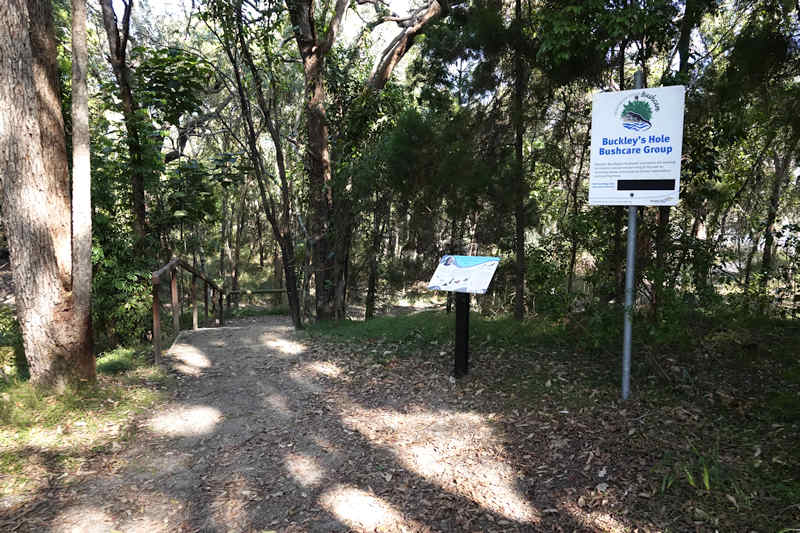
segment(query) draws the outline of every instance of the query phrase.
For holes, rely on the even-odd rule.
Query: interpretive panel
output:
[[[484,294],[488,287],[499,263],[499,258],[483,256],[464,256],[446,255],[440,260],[427,289],[466,293]]]
[[[597,93],[593,96],[589,191],[589,205],[676,205],[678,200],[683,127],[685,89],[682,85],[615,92]]]

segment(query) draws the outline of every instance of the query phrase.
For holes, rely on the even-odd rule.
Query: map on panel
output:
[[[499,263],[499,258],[483,256],[462,256],[446,255],[441,260],[428,285],[427,289],[466,293],[485,294]]]

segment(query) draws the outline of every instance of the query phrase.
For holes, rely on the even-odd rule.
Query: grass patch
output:
[[[24,380],[10,379],[0,381],[0,487],[0,496],[29,493],[45,487],[54,476],[67,480],[96,454],[110,450],[120,442],[131,438],[134,430],[133,421],[137,415],[150,409],[164,398],[163,387],[167,384],[168,377],[162,368],[149,365],[147,359],[149,347],[135,348],[118,348],[100,356],[97,362],[98,380],[96,384],[76,389],[68,389],[60,394],[40,390]]]
[[[97,360],[97,371],[104,374],[114,375],[129,371],[135,368],[146,366],[150,348],[139,348],[119,347],[101,355]]]
[[[455,313],[448,314],[441,311],[424,311],[422,312],[393,317],[386,316],[367,321],[326,321],[310,324],[307,329],[309,335],[356,342],[398,343],[407,345],[411,349],[427,344],[445,344],[454,342],[455,328]],[[558,324],[541,320],[517,321],[511,318],[487,319],[476,313],[470,313],[470,344],[476,345],[480,344],[518,348],[530,347],[535,344],[549,344],[559,340],[555,334],[559,328]]]
[[[280,316],[289,315],[289,311],[288,306],[266,307],[243,306],[235,309],[226,310],[225,317],[228,318],[241,318],[267,316]]]

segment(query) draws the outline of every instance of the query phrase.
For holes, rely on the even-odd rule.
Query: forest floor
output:
[[[500,347],[476,327],[470,376],[456,382],[451,378],[452,344],[427,337],[424,328],[432,320],[423,313],[402,342],[369,333],[359,338],[294,332],[284,316],[251,317],[232,320],[229,327],[182,332],[167,356],[170,376],[163,399],[134,417],[125,430],[130,437],[84,451],[77,468],[39,458],[41,482],[29,490],[0,499],[0,531],[102,532],[333,531],[569,531],[796,531],[800,523],[800,501],[797,421],[759,418],[751,386],[764,387],[761,374],[749,371],[741,382],[722,376],[712,388],[703,379],[721,375],[706,352],[707,375],[685,367],[679,358],[666,358],[663,373],[634,384],[634,399],[621,405],[616,383],[606,383],[603,367],[554,347]],[[28,449],[31,461],[43,454]],[[664,379],[675,389],[664,393]]]

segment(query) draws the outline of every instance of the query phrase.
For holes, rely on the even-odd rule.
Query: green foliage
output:
[[[133,256],[133,247],[123,248],[115,248],[113,242],[107,253],[97,241],[93,249],[93,263],[94,267],[92,316],[94,325],[95,341],[99,349],[120,344],[137,344],[145,339],[145,335],[151,327],[152,307],[152,292],[150,288],[151,271],[140,259]]]
[[[153,49],[139,47],[130,51],[132,56],[142,58],[135,70],[136,94],[142,104],[153,109],[153,116],[163,123],[178,126],[181,117],[199,110],[202,104],[201,98],[212,80],[212,70],[208,64],[198,56],[180,48],[172,47]]]
[[[7,307],[0,307],[0,370],[8,367],[12,367],[17,378],[25,381],[29,376],[28,365],[25,354],[22,335],[19,323],[13,310]]]
[[[118,347],[102,354],[97,359],[97,372],[105,374],[114,375],[124,373],[134,369],[146,366],[148,361],[151,350],[149,346],[135,348],[129,347]]]

